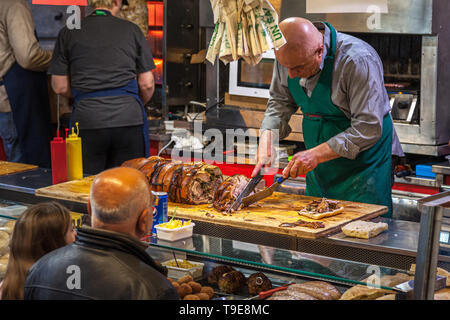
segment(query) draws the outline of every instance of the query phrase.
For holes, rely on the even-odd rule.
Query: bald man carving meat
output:
[[[287,137],[291,130],[288,124],[290,118],[300,106],[303,116],[302,126],[306,150],[295,154],[283,172],[283,177],[295,177],[306,173],[306,195],[376,204],[388,206],[389,210],[386,216],[392,216],[391,182],[391,165],[392,155],[404,156],[393,126],[389,101],[384,85],[382,62],[374,49],[363,41],[352,36],[338,32],[328,22],[314,23],[302,18],[288,18],[280,23],[280,28],[286,38],[287,44],[275,51],[277,61],[274,70],[269,99],[264,119],[261,125],[261,135],[258,149],[257,164],[253,172],[253,177],[264,166],[269,166],[274,155],[273,146],[274,139]]]

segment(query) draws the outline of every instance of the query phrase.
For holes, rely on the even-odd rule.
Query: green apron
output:
[[[382,205],[387,206],[389,210],[385,217],[392,217],[391,176],[392,135],[393,126],[391,117],[388,113],[383,120],[382,135],[376,144],[369,149],[359,153],[355,159],[340,158],[319,164],[315,169],[306,175],[306,195],[320,197]],[[332,103],[331,92],[333,69],[336,46],[336,31],[330,24],[325,22],[330,30],[331,38],[330,47],[324,62],[324,66],[319,79],[310,98],[299,84],[300,78],[288,78],[288,87],[295,101],[300,107],[304,116],[302,126],[306,149],[313,148],[344,131],[351,126],[351,122],[339,108]]]

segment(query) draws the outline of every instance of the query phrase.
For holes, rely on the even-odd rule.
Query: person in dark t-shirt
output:
[[[122,0],[88,0],[88,4],[92,7],[94,13],[81,20],[81,28],[75,29],[63,28],[59,33],[50,67],[48,73],[52,75],[52,87],[57,94],[75,98],[71,118],[71,126],[78,122],[82,141],[83,173],[96,174],[106,169],[118,166],[125,161],[134,158],[148,156],[148,126],[146,114],[143,105],[151,99],[154,91],[154,78],[151,70],[155,68],[152,55],[144,35],[138,26],[133,23],[116,17],[122,5]]]

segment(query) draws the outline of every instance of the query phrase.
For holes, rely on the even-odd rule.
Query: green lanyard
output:
[[[95,10],[94,14],[97,16],[107,16],[111,14],[109,11],[105,10]]]

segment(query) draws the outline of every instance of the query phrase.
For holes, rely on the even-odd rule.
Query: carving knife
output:
[[[237,210],[241,204],[242,203],[242,199],[246,197],[253,191],[256,186],[261,180],[264,176],[260,173],[259,173],[249,181],[245,187],[241,192],[233,203],[226,212],[229,213],[233,210]]]
[[[242,199],[242,203],[244,207],[246,207],[254,203],[259,201],[272,195],[278,185],[282,184],[288,178],[279,177],[275,183],[274,183],[269,187],[265,188],[265,189],[250,196],[248,196]]]

